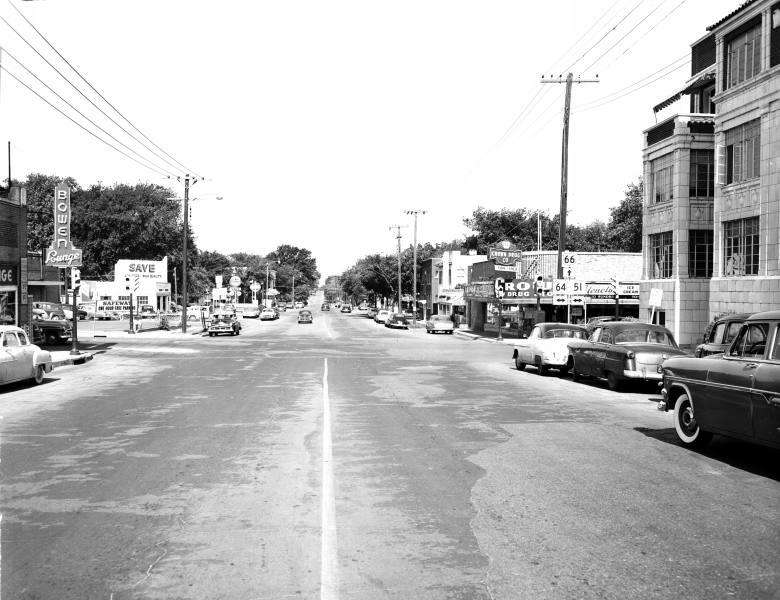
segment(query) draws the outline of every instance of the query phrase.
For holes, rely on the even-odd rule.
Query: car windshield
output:
[[[555,338],[567,338],[586,339],[586,332],[581,331],[577,330],[565,329],[554,329],[546,331],[543,337],[548,339]]]
[[[673,339],[670,335],[663,331],[639,328],[628,329],[618,332],[615,336],[615,344],[645,343],[676,346]]]

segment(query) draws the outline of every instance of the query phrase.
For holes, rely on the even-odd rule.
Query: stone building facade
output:
[[[695,344],[710,320],[724,313],[757,311],[780,308],[780,59],[780,4],[775,0],[749,0],[707,29],[708,33],[691,46],[691,76],[680,91],[653,108],[658,113],[683,96],[689,96],[689,113],[671,115],[645,131],[643,152],[645,191],[643,219],[643,272],[640,293],[641,313],[649,316],[654,309],[650,306],[651,290],[661,290],[661,300],[655,311],[683,345]]]

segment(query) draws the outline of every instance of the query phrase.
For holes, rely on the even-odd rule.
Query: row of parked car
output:
[[[717,320],[708,327],[702,344],[691,354],[679,348],[671,332],[662,326],[637,322],[599,322],[589,331],[585,327],[560,323],[540,323],[535,325],[527,339],[516,341],[512,357],[518,370],[533,366],[541,376],[555,369],[563,376],[571,372],[574,382],[588,377],[604,379],[611,390],[619,390],[629,382],[658,382],[662,387],[663,400],[657,405],[660,411],[673,411],[675,431],[684,445],[700,446],[709,442],[714,433],[780,448],[780,310],[753,314],[730,315]]]

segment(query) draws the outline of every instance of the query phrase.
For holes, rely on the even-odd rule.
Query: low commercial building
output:
[[[463,295],[463,291],[468,281],[468,269],[470,265],[486,260],[486,255],[478,255],[475,250],[465,254],[458,250],[443,251],[441,257],[434,257],[422,263],[420,273],[419,300],[424,300],[427,314],[461,315],[465,321],[465,309],[466,305]]]
[[[525,252],[516,269],[499,268],[491,261],[476,262],[469,270],[469,282],[464,291],[464,296],[467,306],[467,321],[470,328],[479,331],[492,327],[503,327],[522,330],[530,328],[534,322],[549,321],[583,323],[593,316],[613,315],[639,317],[639,287],[642,270],[642,253],[609,253],[567,252],[570,262],[565,271],[565,286],[559,282],[556,291],[557,251]],[[495,282],[498,277],[504,280],[504,294],[499,312],[499,302],[495,292]]]
[[[26,192],[24,188],[14,186],[9,189],[6,195],[0,197],[0,324],[7,324],[25,327],[29,325],[31,318],[31,306],[28,293],[27,237],[27,213]]]
[[[157,261],[130,259],[118,260],[115,266],[113,281],[82,281],[80,292],[80,302],[94,302],[97,311],[116,312],[130,312],[131,293],[134,312],[142,305],[152,305],[157,311],[166,312],[171,309],[171,286],[168,280],[168,258]]]

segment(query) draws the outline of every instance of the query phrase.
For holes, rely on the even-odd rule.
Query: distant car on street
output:
[[[691,447],[703,447],[717,434],[780,449],[780,310],[753,314],[746,319],[725,353],[698,358],[690,357],[672,357],[663,362],[662,369],[664,399],[657,405],[660,411],[673,411],[675,431],[682,444]]]
[[[73,311],[72,306],[63,306],[63,311],[65,314],[66,319],[72,321],[73,319]],[[88,315],[87,311],[79,307],[77,310],[78,320],[85,320]]]
[[[377,323],[384,324],[389,316],[391,311],[382,309],[378,311],[376,316],[374,317],[374,321]]]
[[[43,318],[49,320],[64,320],[66,316],[61,303],[57,302],[39,301],[35,301],[32,308],[41,310],[45,313]]]
[[[321,311],[330,311],[330,305],[327,303],[323,303],[321,306]]]
[[[543,375],[551,368],[556,369],[562,374],[567,374],[569,367],[569,352],[568,343],[574,339],[587,340],[587,331],[585,327],[563,323],[543,322],[535,325],[526,339],[518,340],[514,345],[513,358],[517,369],[523,371],[528,364],[536,367],[538,374]]]
[[[45,374],[52,371],[53,367],[51,353],[30,342],[25,331],[18,327],[4,324],[0,329],[0,352],[2,356],[0,360],[0,385],[30,379],[39,385],[43,381]]]
[[[368,307],[366,313],[366,317],[373,319],[376,317],[378,311],[376,307],[370,306],[372,307]]]
[[[72,335],[72,326],[68,320],[60,319],[44,319],[35,315],[31,323],[34,343],[44,343],[47,345],[67,344]]]
[[[313,319],[311,311],[307,309],[303,309],[298,312],[297,323],[300,324],[305,323],[309,323],[309,324],[313,323]]]
[[[154,306],[149,304],[145,304],[140,306],[138,312],[138,316],[143,319],[144,318],[157,318],[157,312]]]
[[[385,322],[385,327],[391,328],[404,329],[408,329],[408,323],[406,317],[401,313],[390,313]]]
[[[305,307],[305,303],[300,301],[298,301],[294,303],[294,309],[302,309]]]
[[[351,305],[347,304],[343,304],[340,310],[341,313],[350,313],[352,312],[352,308]]]
[[[261,321],[274,320],[279,318],[278,312],[272,308],[264,308],[260,313],[259,317]]]
[[[606,379],[610,390],[617,390],[627,381],[659,381],[661,377],[659,367],[663,361],[674,356],[681,356],[687,354],[677,344],[672,334],[664,326],[647,324],[640,322],[618,322],[602,322],[593,331],[587,340],[576,339],[568,342],[570,361],[568,365],[575,381],[585,377],[593,377]]]
[[[251,303],[240,303],[235,305],[236,312],[244,318],[258,318],[261,311],[257,304]]]
[[[436,314],[437,315],[431,315],[426,322],[426,333],[438,333],[453,334],[454,330],[454,324],[452,320],[449,316]]]
[[[709,324],[705,331],[703,339],[703,343],[697,346],[694,352],[694,356],[700,358],[702,357],[725,352],[739,331],[742,325],[752,313],[741,313],[722,316]]]
[[[182,312],[170,312],[160,314],[160,328],[164,330],[170,330],[174,328],[181,328],[182,324]]]

